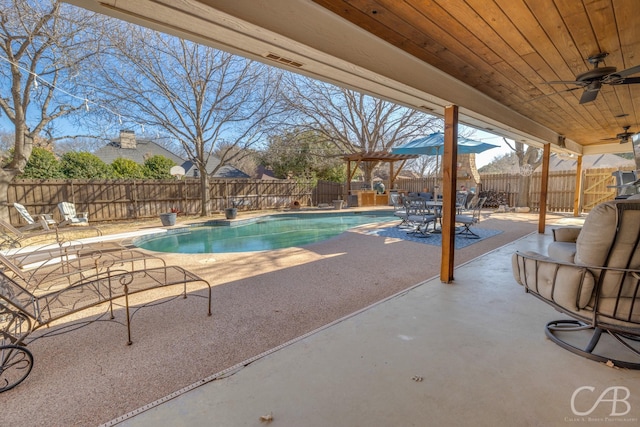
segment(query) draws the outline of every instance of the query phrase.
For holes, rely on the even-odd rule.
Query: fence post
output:
[[[139,210],[138,203],[137,184],[135,180],[133,180],[132,183],[133,188],[132,189],[132,202],[134,210],[133,215],[134,219],[137,219]]]
[[[71,201],[75,206],[76,202],[75,197],[75,192],[73,180],[70,181],[71,193]]]

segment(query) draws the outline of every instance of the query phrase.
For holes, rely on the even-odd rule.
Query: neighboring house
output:
[[[199,172],[194,163],[189,160],[185,160],[153,141],[148,139],[136,139],[134,131],[122,130],[118,139],[112,141],[108,144],[95,152],[96,156],[109,165],[118,158],[123,158],[130,159],[141,165],[144,164],[146,158],[156,155],[160,155],[172,160],[178,165],[184,168],[186,177],[199,177]],[[249,175],[231,166],[223,166],[213,176],[211,173],[219,163],[219,159],[212,157],[207,165],[207,172],[213,178],[249,178]]]
[[[263,165],[258,165],[255,177],[255,179],[272,180],[280,179],[276,178],[273,171],[267,168]]]

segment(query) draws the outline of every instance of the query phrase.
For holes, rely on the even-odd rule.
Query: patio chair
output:
[[[548,338],[563,348],[587,358],[620,367],[640,370],[640,201],[620,199],[600,204],[590,211],[581,229],[571,228],[566,233],[567,237],[577,234],[574,254],[569,246],[565,246],[566,253],[561,260],[533,252],[516,252],[512,258],[512,266],[515,279],[525,290],[570,318],[548,322],[545,329]]]
[[[0,249],[4,249],[17,248],[21,247],[23,241],[37,237],[42,237],[43,242],[52,238],[58,241],[59,237],[57,228],[46,230],[35,230],[25,233],[3,220],[0,220]]]
[[[74,230],[56,227],[45,230],[33,230],[25,233],[4,220],[0,220],[0,249],[5,249],[20,248],[25,240],[28,240],[32,243],[37,243],[37,240],[33,241],[34,238],[42,238],[42,241],[50,241],[52,237],[56,243],[60,243],[63,239],[62,235]],[[94,230],[98,236],[102,236],[102,231],[96,227],[89,226],[87,229]]]
[[[44,230],[49,230],[50,226],[57,226],[57,221],[49,214],[43,214],[38,216],[37,222],[28,211],[22,204],[17,203],[13,203],[14,208],[16,209],[23,219],[27,222],[26,226],[19,227],[20,230],[25,231],[29,230],[42,228]]]
[[[0,393],[16,386],[29,375],[33,362],[33,354],[26,348],[28,336],[42,327],[56,328],[55,322],[70,315],[96,306],[105,305],[111,319],[115,319],[114,300],[122,300],[127,329],[127,344],[132,344],[131,335],[131,321],[132,317],[129,297],[134,294],[162,287],[182,285],[181,295],[187,299],[187,284],[202,283],[208,288],[208,315],[211,316],[211,286],[206,280],[178,266],[168,266],[132,271],[110,269],[103,273],[85,277],[72,285],[53,291],[39,289],[18,275],[13,278],[0,270]],[[100,318],[86,319],[60,325],[56,332],[73,330]]]
[[[456,213],[458,214],[462,214],[466,209],[467,211],[467,193],[465,192],[457,192],[456,195]]]
[[[471,227],[478,223],[481,218],[481,212],[485,202],[486,202],[486,197],[478,198],[473,205],[468,208],[471,209],[471,215],[465,215],[459,214],[455,215],[455,223],[460,225],[460,230],[455,233],[468,238],[479,238],[480,236],[471,230]]]
[[[108,241],[92,243],[87,243],[80,241],[59,241],[55,243],[5,250],[3,256],[9,260],[19,268],[24,269],[35,268],[43,264],[48,263],[57,262],[57,260],[64,259],[68,260],[81,257],[96,257],[103,253],[112,252],[120,252],[127,249],[131,249],[127,242],[121,241]]]
[[[427,205],[428,200],[424,197],[414,197],[412,198],[408,198],[407,209],[407,222],[411,229],[412,230],[408,232],[424,237],[430,236],[429,225],[433,223],[435,229],[435,223],[439,217],[437,213]]]
[[[140,269],[144,270],[154,267],[166,267],[166,261],[152,254],[135,249],[128,249],[121,246],[119,250],[107,245],[105,251],[89,247],[61,247],[57,250],[49,250],[47,259],[43,258],[46,253],[40,254],[37,262],[29,256],[25,257],[21,254],[10,256],[0,255],[0,268],[13,277],[18,276],[28,282],[30,287],[36,287],[42,291],[68,286],[88,276],[99,274],[109,269],[120,268],[129,271]]]
[[[393,206],[394,210],[393,216],[400,218],[401,222],[396,227],[403,227],[408,226],[407,217],[408,219],[408,212],[407,207],[405,204],[407,198],[401,194],[397,193],[390,193],[390,201]]]
[[[76,208],[74,204],[70,202],[61,202],[58,204],[58,208],[63,218],[63,222],[60,222],[59,226],[70,225],[81,225],[86,226],[89,222],[89,213],[85,212],[77,213]]]

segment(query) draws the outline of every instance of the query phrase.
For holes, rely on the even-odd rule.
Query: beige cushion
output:
[[[576,242],[576,248],[575,263],[580,264],[594,266],[604,266],[609,249],[616,235],[617,210],[614,202],[607,202],[598,205],[591,210],[586,219]]]
[[[548,255],[551,259],[562,262],[574,263],[574,261],[576,250],[576,243],[574,242],[556,241],[558,242],[551,242],[548,247]]]
[[[629,268],[636,269],[640,268],[640,250],[637,250],[636,246],[640,232],[640,210],[636,209],[624,210],[620,222],[620,230],[616,230],[617,224],[617,211],[616,204],[638,204],[637,200],[616,200],[598,205],[588,215],[576,244],[575,263],[592,266],[605,266],[617,268]],[[616,271],[607,271],[602,281],[602,288],[600,292],[603,297],[611,297],[615,298],[618,294],[631,297],[635,295],[635,278]],[[592,269],[596,278],[602,274],[600,270]]]
[[[583,267],[576,266],[558,265],[553,259],[531,252],[526,252],[521,255],[517,253],[512,256],[512,268],[516,281],[520,284],[525,286],[541,296],[569,310],[578,311],[587,307],[592,299],[595,283],[594,278],[590,271]]]
[[[559,242],[568,242],[575,243],[583,227],[563,227],[561,228],[556,228],[552,230],[554,239],[554,241]]]

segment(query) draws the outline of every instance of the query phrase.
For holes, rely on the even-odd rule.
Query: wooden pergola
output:
[[[377,164],[381,162],[389,163],[389,167],[390,171],[389,176],[390,180],[389,184],[391,189],[398,175],[404,166],[407,160],[413,159],[418,157],[418,155],[409,155],[393,154],[386,152],[379,151],[377,152],[369,152],[355,153],[344,156],[343,158],[347,163],[347,177],[346,190],[349,195],[351,191],[351,182],[361,162],[372,162]],[[394,170],[394,164],[399,161],[402,162],[398,168]],[[355,165],[352,169],[352,162],[355,162]]]

